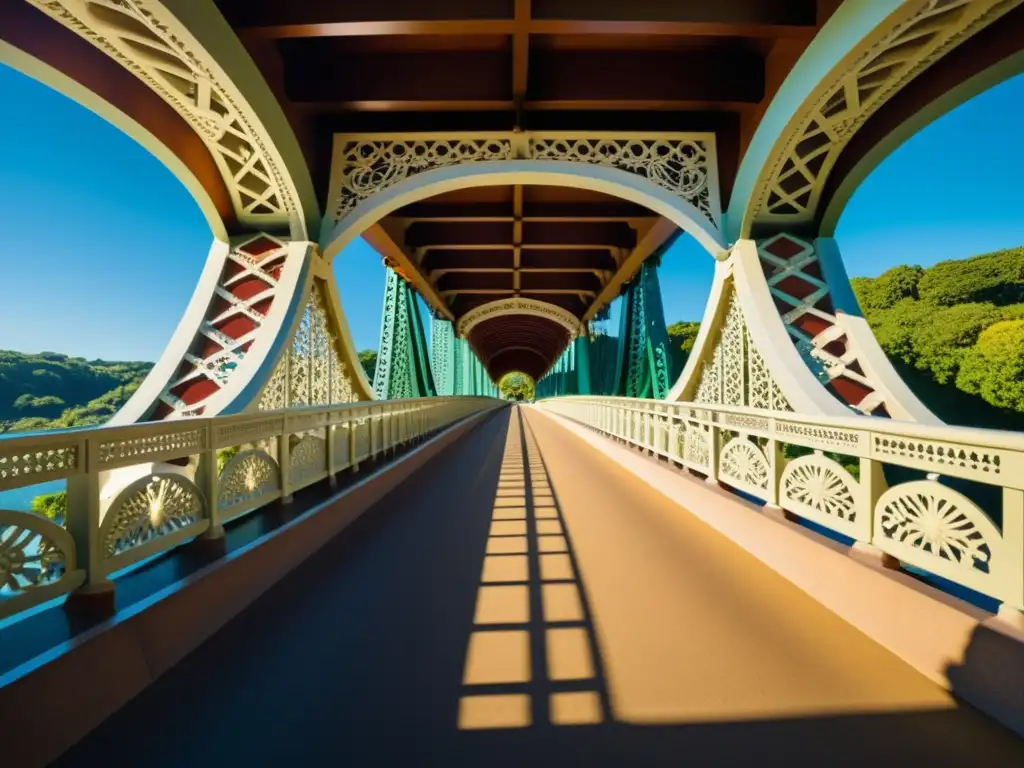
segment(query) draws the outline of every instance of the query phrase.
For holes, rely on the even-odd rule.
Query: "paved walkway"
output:
[[[407,482],[66,755],[60,765],[274,766],[309,760],[331,766],[524,766],[843,765],[1024,766],[1024,742],[967,708],[741,549],[633,477],[555,422],[528,408],[512,408],[497,414]]]

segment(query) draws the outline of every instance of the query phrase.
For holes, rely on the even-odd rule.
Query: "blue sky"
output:
[[[96,115],[15,71],[0,65],[0,87],[9,114],[22,117],[0,121],[0,212],[5,289],[0,309],[0,349],[61,352],[88,358],[155,360],[171,336],[201,271],[212,238],[204,219],[185,189],[155,158]],[[1024,178],[1024,141],[1020,141],[1020,104],[1024,102],[1024,77],[1018,77],[980,96],[928,127],[893,154],[861,186],[842,217],[837,234],[850,275],[874,276],[900,263],[928,264],[1024,244],[1020,178]],[[385,273],[375,252],[360,241],[340,255],[335,263],[344,308],[358,349],[377,347]],[[700,319],[711,280],[714,262],[690,237],[684,237],[665,255],[660,275],[667,321]]]

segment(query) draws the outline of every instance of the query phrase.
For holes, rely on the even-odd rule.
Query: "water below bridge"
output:
[[[143,764],[148,766],[283,765],[304,757],[332,765],[865,765],[1024,765],[1024,742],[955,699],[751,556],[545,415],[526,406],[501,410],[421,470],[63,757],[58,765]]]

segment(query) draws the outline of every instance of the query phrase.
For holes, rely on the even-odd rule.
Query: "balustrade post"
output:
[[[359,472],[359,458],[356,452],[357,448],[357,442],[358,420],[352,417],[348,424],[349,455],[351,462],[351,468],[353,472]]]
[[[708,474],[704,482],[715,485],[719,485],[718,475],[719,455],[721,445],[721,437],[720,432],[716,424],[712,423],[707,434],[708,450]]]
[[[367,426],[369,434],[369,458],[372,458],[376,456],[377,449],[376,444],[377,443],[376,434],[377,425],[375,421],[375,416],[373,408],[368,408]]]
[[[1024,489],[1002,488],[1002,529],[1005,552],[1008,561],[1006,572],[1013,581],[1005,586],[1004,600],[999,609],[998,615],[1001,620],[1013,626],[1019,630],[1024,631]]]
[[[859,561],[897,571],[900,567],[900,560],[885,552],[873,543],[874,521],[874,512],[878,501],[887,488],[882,463],[862,456],[859,463],[860,470],[859,491],[856,501],[856,507],[858,523],[858,539],[851,548],[850,555]]]
[[[290,457],[291,453],[290,436],[287,424],[287,417],[285,417],[285,424],[283,428],[283,432],[278,439],[278,457],[280,469],[281,485],[281,503],[288,504],[293,501],[290,473]]]
[[[781,507],[781,490],[780,485],[781,477],[785,468],[785,461],[783,444],[774,438],[769,438],[765,448],[767,460],[769,465],[767,495],[767,499],[763,509],[766,513],[783,520],[792,521],[797,520],[797,516]]]
[[[328,424],[325,429],[326,441],[326,454],[328,477],[329,486],[333,490],[337,488],[337,479],[335,473],[336,455],[335,446],[336,428],[334,424]]]
[[[69,476],[67,480],[67,514],[66,529],[74,541],[77,564],[87,572],[84,584],[68,596],[66,605],[73,610],[82,610],[95,615],[112,615],[116,608],[114,583],[108,578],[104,568],[102,544],[100,536],[100,495],[99,442],[96,438],[86,437],[80,446],[79,455],[83,472]]]
[[[206,448],[199,456],[199,464],[197,470],[197,483],[206,500],[210,527],[199,537],[205,540],[219,540],[224,538],[225,532],[221,523],[218,504],[219,486],[219,476],[217,464],[217,451],[214,447],[214,428],[212,421],[207,429]]]

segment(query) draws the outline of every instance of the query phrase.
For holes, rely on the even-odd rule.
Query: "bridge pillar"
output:
[[[449,396],[455,394],[456,388],[456,382],[455,378],[457,345],[453,325],[450,321],[434,317],[431,324],[431,351],[430,360],[432,373],[436,391],[439,396]]]
[[[760,239],[741,239],[720,258],[698,338],[682,374],[670,395],[670,399],[841,416],[852,412],[930,423],[939,422],[900,379],[873,336],[855,299],[835,241],[830,238],[805,239],[788,233],[780,233]]]
[[[584,329],[583,333],[575,339],[576,381],[576,394],[585,395],[591,394],[592,389],[590,375],[590,340],[588,331]]]
[[[374,382],[374,391],[377,399],[393,399],[427,397],[437,395],[429,361],[422,322],[414,291],[394,270],[388,269],[381,325],[381,331]]]
[[[648,260],[627,288],[620,317],[620,325],[616,392],[621,396],[663,399],[669,394],[671,383],[667,333],[655,260]]]

